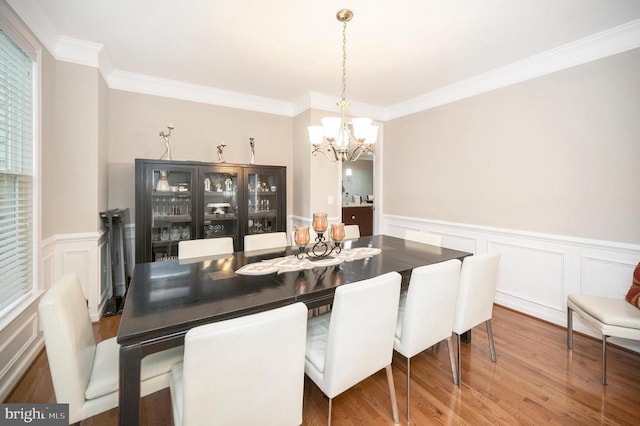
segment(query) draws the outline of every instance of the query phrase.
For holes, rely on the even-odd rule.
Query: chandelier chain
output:
[[[343,51],[342,66],[343,70],[342,77],[342,101],[346,100],[346,56],[347,58],[346,51],[346,29],[347,25],[346,20],[343,24]]]

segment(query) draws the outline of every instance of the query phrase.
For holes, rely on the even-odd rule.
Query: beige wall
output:
[[[307,110],[293,118],[293,126],[293,179],[294,183],[293,188],[293,210],[292,215],[300,217],[307,218],[311,217],[310,205],[311,189],[310,181],[311,177],[310,168],[311,159],[310,150],[310,144],[308,140],[307,126],[311,125],[311,111]]]
[[[99,81],[101,77],[97,69],[65,62],[58,61],[55,65],[55,86],[52,105],[48,99],[44,101],[46,108],[53,107],[54,124],[50,130],[51,134],[43,134],[43,145],[47,146],[45,151],[46,188],[51,192],[45,196],[46,202],[43,206],[43,216],[48,216],[46,233],[65,234],[99,231],[98,208],[101,188],[98,183],[98,129],[100,119],[99,108]]]
[[[385,126],[384,213],[456,222],[640,244],[640,48],[631,51],[548,75],[529,81],[387,122]]]
[[[256,164],[287,166],[287,213],[292,211],[293,178],[292,169],[293,149],[292,144],[293,118],[211,105],[115,90],[110,90],[109,95],[109,208],[129,208],[131,220],[135,218],[134,158],[158,159],[164,152],[164,143],[158,132],[166,130],[170,122],[175,127],[170,138],[173,160],[213,161],[217,159],[216,146],[225,142],[224,159],[230,163],[246,163],[250,162],[249,138],[252,134],[255,138]]]
[[[42,49],[42,65],[41,69],[42,81],[41,97],[42,101],[41,110],[42,117],[41,124],[41,176],[42,192],[41,205],[41,233],[43,239],[51,237],[56,233],[56,227],[58,223],[58,218],[55,213],[63,209],[57,209],[58,197],[57,177],[60,165],[57,159],[57,149],[55,135],[55,102],[56,76],[56,61],[47,50]]]
[[[98,145],[97,158],[97,207],[99,212],[104,211],[108,209],[108,160],[109,134],[108,130],[109,102],[109,89],[102,75],[98,72],[98,124],[97,141]]]

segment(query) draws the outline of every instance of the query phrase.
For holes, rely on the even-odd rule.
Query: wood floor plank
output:
[[[565,344],[567,330],[496,305],[492,322],[498,362],[491,363],[485,326],[474,328],[471,344],[462,344],[462,385],[459,389],[452,381],[446,344],[441,344],[414,357],[411,363],[411,423],[406,420],[406,359],[397,353],[393,358],[393,374],[398,402],[401,424],[424,425],[440,424],[455,425],[640,425],[640,355],[615,347],[609,347],[607,387],[601,384],[601,341],[574,333],[574,350],[569,352]],[[334,398],[332,424],[338,426],[393,425],[386,375],[384,370]],[[45,351],[43,351],[5,402],[56,402]],[[141,419],[145,425],[171,426],[172,418],[169,390],[163,390],[141,399]],[[305,379],[303,417],[305,426],[327,424],[328,400],[311,380]],[[104,318],[95,328],[96,338],[100,340],[116,335],[119,321],[119,316]],[[117,425],[118,408],[86,420],[81,425]]]

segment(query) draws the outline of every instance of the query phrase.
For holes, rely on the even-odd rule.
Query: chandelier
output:
[[[322,126],[308,126],[309,138],[313,148],[312,154],[321,153],[333,162],[340,161],[356,161],[364,154],[373,154],[372,148],[377,138],[378,126],[372,125],[371,118],[354,118],[349,121],[348,116],[348,109],[350,104],[346,99],[346,34],[347,22],[353,18],[353,12],[347,9],[341,9],[336,15],[337,20],[343,23],[343,42],[342,47],[343,51],[342,66],[342,99],[336,103],[340,111],[340,117],[325,117],[321,120]]]

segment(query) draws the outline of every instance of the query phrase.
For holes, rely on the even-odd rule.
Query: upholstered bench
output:
[[[574,294],[569,294],[567,301],[567,345],[570,350],[573,346],[572,323],[572,312],[575,312],[593,327],[600,331],[602,335],[602,384],[606,386],[606,345],[608,337],[616,337],[636,340],[640,340],[640,310],[623,298],[618,299],[598,296]]]

